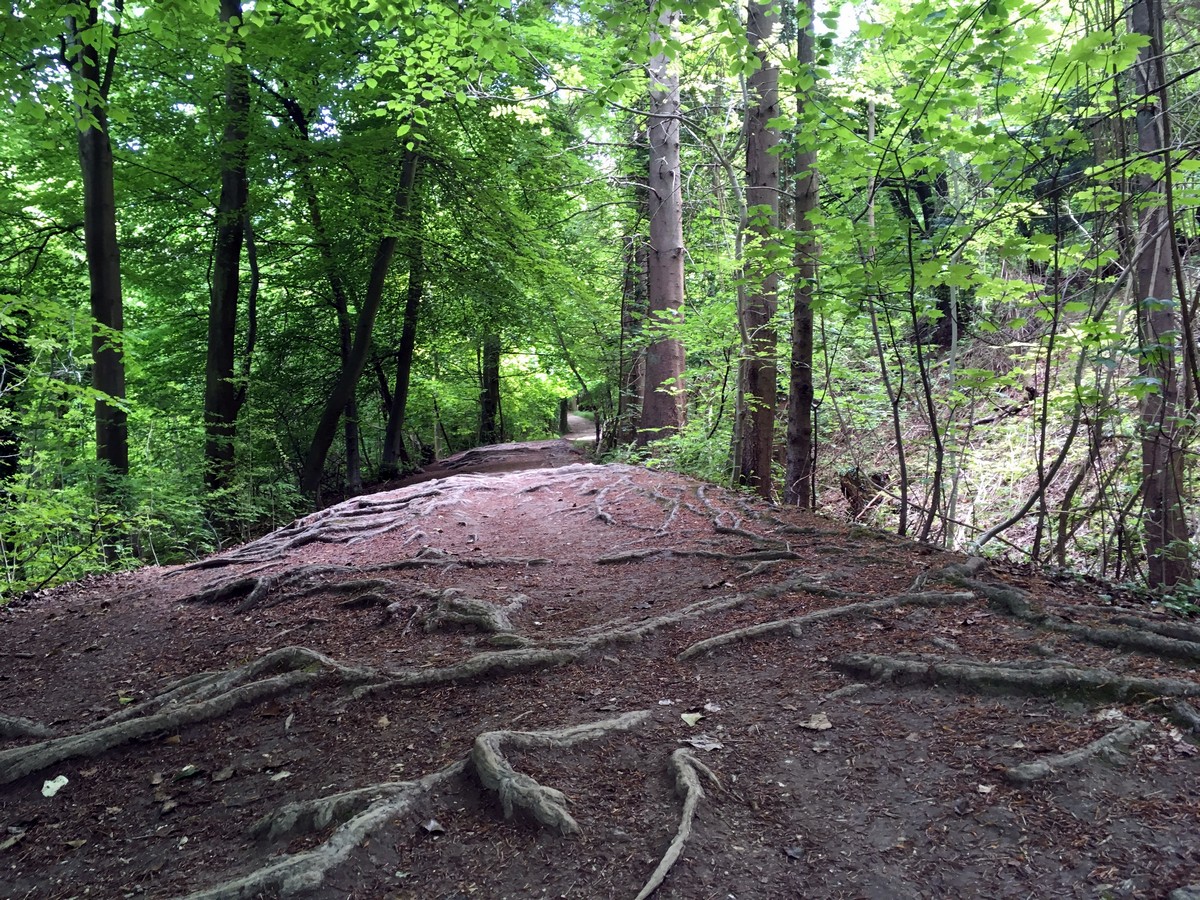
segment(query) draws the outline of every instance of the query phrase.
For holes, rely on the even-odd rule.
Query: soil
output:
[[[580,444],[565,440],[469,450],[404,486],[342,502],[252,543],[185,567],[148,569],[75,583],[1,610],[0,897],[635,898],[688,898],[1165,897],[1200,882],[1200,770],[1195,739],[1200,630],[1156,608],[1008,566],[969,560],[869,529],[770,505],[661,471],[587,463]]]

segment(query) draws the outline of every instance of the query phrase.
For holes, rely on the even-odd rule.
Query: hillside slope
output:
[[[0,650],[5,658],[0,750],[0,895],[7,897],[156,897],[635,898],[660,881],[657,898],[992,897],[1161,897],[1200,880],[1200,765],[1189,729],[1200,722],[1188,699],[1200,696],[1200,629],[1077,591],[880,534],[765,505],[678,476],[618,465],[582,465],[565,442],[478,450],[446,465],[447,477],[349,500],[247,545],[183,568],[153,569],[67,587],[0,612]]]

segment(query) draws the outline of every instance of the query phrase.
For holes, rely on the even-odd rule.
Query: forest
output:
[[[383,485],[457,450],[556,435],[567,404],[593,416],[604,458],[670,469],[941,546],[1141,586],[1194,611],[1198,471],[1194,451],[1200,379],[1195,331],[1200,237],[1198,8],[1159,0],[878,0],[872,3],[650,3],[441,0],[13,0],[0,23],[0,530],[1,594],[15,596],[101,571],[186,561],[261,535],[316,507]]]

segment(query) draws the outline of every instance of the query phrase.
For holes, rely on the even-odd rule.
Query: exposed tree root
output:
[[[501,607],[480,599],[466,596],[457,589],[421,592],[423,596],[436,602],[435,609],[421,618],[426,631],[433,631],[448,625],[470,625],[487,632],[498,633],[515,631],[508,615],[519,609],[529,598],[522,595],[514,595],[506,606]]]
[[[52,739],[0,752],[0,784],[5,784],[68,759],[98,755],[112,748],[157,733],[175,731],[184,726],[216,718],[238,708],[316,681],[325,669],[337,671],[349,680],[376,677],[368,670],[357,670],[339,664],[322,655],[301,647],[288,647],[265,655],[245,666],[222,673],[206,673],[185,679],[149,703],[150,708],[165,707],[164,711],[113,721],[86,732]],[[262,672],[283,669],[279,674],[258,678]]]
[[[386,782],[322,797],[288,803],[274,812],[257,820],[250,828],[250,835],[264,842],[276,842],[319,831],[332,825],[341,824],[381,799],[392,797],[412,790],[414,782]]]
[[[1123,676],[1106,669],[1063,666],[1034,661],[1004,665],[969,662],[949,662],[929,657],[899,658],[865,654],[851,654],[836,661],[834,666],[855,675],[868,677],[881,681],[932,685],[943,683],[960,688],[985,692],[1042,695],[1074,694],[1108,700],[1125,700],[1137,697],[1200,697],[1200,683],[1177,679],[1161,679]]]
[[[659,887],[681,854],[687,841],[690,837],[697,807],[704,794],[701,782],[701,774],[706,777],[719,787],[719,781],[710,769],[698,760],[689,750],[680,748],[671,755],[671,766],[675,774],[676,789],[684,801],[679,826],[675,836],[659,864],[634,900],[645,900]]]
[[[243,900],[274,892],[286,897],[319,887],[328,873],[346,859],[371,833],[391,820],[409,813],[431,790],[466,771],[466,761],[459,761],[416,781],[404,783],[404,788],[376,801],[337,828],[325,842],[312,850],[303,853],[288,855],[248,874],[187,896],[186,900]],[[296,813],[297,823],[305,814],[302,810]]]
[[[543,748],[550,749],[563,749],[585,741],[594,740],[614,732],[627,731],[644,722],[650,715],[649,711],[636,711],[617,718],[550,731],[531,732],[499,731],[485,733],[476,738],[470,756],[475,772],[484,786],[498,794],[505,818],[511,818],[516,807],[527,809],[538,821],[565,834],[579,833],[581,829],[566,809],[566,797],[559,791],[542,785],[528,776],[515,771],[504,756],[502,745],[523,749]]]
[[[45,725],[23,717],[0,714],[0,739],[23,738],[43,738],[50,737],[54,732]]]
[[[1173,715],[1180,724],[1187,728],[1194,734],[1200,735],[1200,711],[1197,711],[1195,707],[1184,701],[1179,701],[1171,705],[1170,710]]]
[[[1081,748],[1062,754],[1008,768],[1005,773],[1006,779],[1014,784],[1025,785],[1063,770],[1082,765],[1097,756],[1115,757],[1119,750],[1127,748],[1150,728],[1150,723],[1142,721],[1132,721]]]
[[[905,605],[935,606],[969,602],[975,599],[975,595],[968,592],[958,593],[928,592],[901,595],[821,610],[801,616],[752,625],[708,638],[691,645],[679,654],[677,659],[683,661],[739,641],[786,631],[798,636],[798,630],[804,626],[829,619],[870,613]]]
[[[1070,622],[1048,614],[1033,603],[1028,592],[1016,587],[986,582],[972,576],[984,569],[983,559],[973,558],[965,563],[951,566],[931,574],[972,590],[987,598],[990,605],[1016,618],[1043,629],[1067,635],[1079,640],[1113,649],[1136,651],[1168,658],[1200,662],[1200,629],[1156,623],[1134,617],[1117,617],[1120,623],[1135,626],[1130,628],[1098,628]]]
[[[601,565],[618,564],[656,558],[700,558],[742,563],[793,561],[801,559],[800,555],[788,550],[763,550],[734,554],[703,550],[681,550],[669,548],[649,548],[598,557],[596,562]]]
[[[1156,622],[1135,616],[1119,615],[1112,618],[1114,623],[1165,636],[1181,641],[1191,642],[1200,645],[1200,627],[1191,626],[1176,622]]]

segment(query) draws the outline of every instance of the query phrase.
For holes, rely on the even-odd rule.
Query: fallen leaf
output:
[[[177,745],[181,743],[181,735],[172,735],[164,738],[163,743],[170,745]]]
[[[697,713],[684,713],[680,716],[686,724],[693,727],[704,717],[703,714]]]
[[[178,802],[172,799],[169,799],[163,803],[160,808],[160,814],[166,814],[171,812],[178,807]]]
[[[65,841],[66,845],[72,849],[79,849],[88,843],[86,839],[78,839],[74,840]]]
[[[229,780],[234,774],[234,767],[225,767],[215,773],[212,777],[212,781],[215,783],[220,783]]]
[[[156,772],[150,776],[149,781],[150,785],[155,786],[162,784],[164,780],[164,776],[160,773]]]
[[[686,739],[685,742],[694,748],[705,751],[711,751],[719,749],[723,749],[724,745],[706,734],[701,734],[694,737]]]
[[[821,731],[831,729],[833,726],[827,715],[823,711],[815,714],[806,722],[800,723],[800,727],[810,730],[814,730]]]
[[[45,781],[42,790],[42,795],[47,798],[52,798],[69,782],[68,778],[64,776],[57,776],[56,778]]]
[[[718,704],[713,702],[709,702],[704,704],[703,708],[704,712],[713,713],[721,711],[721,706]]]
[[[804,853],[803,848],[796,846],[786,848],[784,852],[790,858],[796,860],[800,860],[804,858]]]
[[[292,776],[291,771],[283,770],[271,776],[271,781],[277,782]]]
[[[387,715],[382,715],[375,721],[375,726],[380,730],[388,728],[390,724],[390,721]]]
[[[995,789],[994,785],[979,784],[977,787],[977,792],[981,794],[988,794],[992,793]]]
[[[431,834],[438,834],[445,833],[445,828],[435,819],[431,818],[421,826],[424,831]]]
[[[658,705],[663,706],[669,706],[673,705],[674,701],[669,699],[662,699],[658,701]]]
[[[176,781],[194,777],[202,771],[199,767],[193,764],[187,764],[173,777]]]
[[[832,746],[831,742],[827,740],[820,741],[816,741],[811,745],[812,752],[819,753],[827,752]]]

